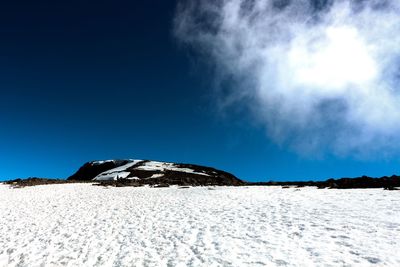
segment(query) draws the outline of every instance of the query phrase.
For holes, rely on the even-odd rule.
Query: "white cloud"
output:
[[[192,46],[217,64],[219,76],[232,77],[236,84],[227,98],[243,101],[243,94],[251,96],[249,104],[257,107],[255,114],[265,124],[269,137],[278,143],[288,145],[301,153],[313,153],[325,151],[333,153],[359,155],[383,150],[394,154],[400,147],[400,52],[400,2],[393,0],[380,1],[370,0],[334,0],[330,1],[304,0],[194,0],[180,2],[175,20],[175,34],[181,41]]]

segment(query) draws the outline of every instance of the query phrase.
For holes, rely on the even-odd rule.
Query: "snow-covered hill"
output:
[[[143,184],[147,183],[152,184],[156,183],[188,185],[242,185],[243,182],[231,174],[223,171],[208,167],[190,164],[184,164],[144,160],[138,160],[129,159],[125,160],[113,160],[95,161],[89,162],[82,166],[75,174],[68,178],[68,180],[83,180],[106,181],[112,181],[137,182]]]

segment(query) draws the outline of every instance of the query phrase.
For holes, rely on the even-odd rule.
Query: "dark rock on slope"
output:
[[[111,169],[122,166],[130,162],[127,160],[111,160],[109,161],[95,161],[86,163],[81,167],[80,167],[78,171],[67,179],[68,180],[91,180],[100,174]]]
[[[366,176],[359,177],[355,178],[330,179],[322,183],[317,187],[322,188],[336,188],[340,189],[361,188],[376,188],[393,189],[396,187],[400,187],[400,177],[394,175],[390,177],[373,178]]]
[[[374,178],[366,176],[359,177],[353,178],[329,179],[325,181],[305,181],[283,182],[278,182],[272,181],[268,182],[246,183],[249,185],[264,185],[269,186],[273,185],[286,186],[295,186],[299,187],[308,186],[315,186],[319,188],[345,189],[352,189],[375,188],[383,188],[389,190],[394,190],[400,186],[400,176],[394,175],[390,177],[386,176],[379,178]]]
[[[27,178],[21,179],[22,178],[7,181],[3,183],[10,185],[15,188],[30,186],[44,185],[55,184],[61,184],[72,183],[75,181],[68,181],[64,179],[53,179],[47,178],[29,177],[31,178]],[[82,181],[80,182],[84,182],[86,181]]]

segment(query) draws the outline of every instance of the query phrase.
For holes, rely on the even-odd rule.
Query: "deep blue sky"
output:
[[[300,157],[284,147],[278,147],[269,141],[263,128],[252,122],[251,116],[243,110],[228,110],[221,116],[216,104],[209,70],[184,48],[179,46],[172,36],[172,22],[176,2],[171,0],[148,1],[3,1],[0,5],[0,173],[0,179],[34,176],[62,178],[70,175],[84,162],[97,159],[120,158],[151,159],[202,164],[230,171],[242,179],[253,180],[271,180],[322,179],[333,177],[366,175],[377,176],[400,173],[399,161],[362,161],[329,157],[318,159]]]

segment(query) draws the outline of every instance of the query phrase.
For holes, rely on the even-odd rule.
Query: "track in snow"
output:
[[[62,184],[12,189],[0,184],[0,266],[189,266],[396,266],[400,266],[400,192],[376,189],[354,190],[282,189],[274,187],[215,187],[213,191],[205,187],[184,189],[172,188],[107,188],[82,184]]]

